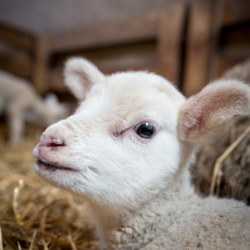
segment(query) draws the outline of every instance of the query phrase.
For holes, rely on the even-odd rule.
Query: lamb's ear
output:
[[[64,73],[65,79],[65,83],[69,88],[75,97],[80,100],[84,100],[86,95],[93,85],[100,82],[104,81],[105,76],[90,62],[87,60],[83,58],[77,57],[78,58],[73,58],[68,60],[65,65],[65,69]]]
[[[178,123],[180,139],[187,142],[196,143],[205,137],[226,121],[236,115],[245,116],[250,116],[250,88],[242,82],[235,80],[220,80],[208,85],[198,94],[187,99],[180,108],[179,119]]]

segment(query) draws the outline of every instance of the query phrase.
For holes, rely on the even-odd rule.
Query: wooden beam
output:
[[[75,50],[80,49],[90,49],[100,47],[122,44],[129,42],[136,42],[144,40],[156,38],[157,34],[157,29],[159,13],[158,12],[154,12],[149,14],[127,20],[123,21],[118,21],[83,29],[74,31],[66,32],[59,34],[54,34],[52,41],[52,50],[55,52]]]
[[[218,54],[217,50],[219,46],[219,38],[221,33],[221,29],[223,24],[223,16],[224,8],[226,0],[213,0],[215,1],[212,8],[212,14],[213,18],[212,19],[211,36],[210,51],[210,55],[208,59],[209,60],[208,65],[208,74],[207,83],[204,84],[207,84],[211,81],[216,79],[217,75],[218,61]]]
[[[155,72],[156,70],[155,64],[148,63],[140,64],[140,66],[136,66],[127,68],[128,67],[124,66],[122,67],[120,64],[119,66],[115,65],[106,67],[104,66],[99,66],[97,62],[96,66],[97,65],[101,72],[102,72],[108,75],[116,72],[119,71],[136,70],[147,70],[151,72]],[[50,90],[52,91],[64,93],[62,92],[68,92],[68,89],[64,83],[63,70],[61,69],[51,70],[49,77]]]
[[[190,17],[188,28],[187,46],[186,53],[186,68],[184,74],[183,92],[187,96],[192,95],[200,91],[211,79],[214,74],[214,70],[215,66],[213,64],[215,57],[215,45],[219,27],[220,22],[221,10],[221,0],[196,0],[191,2],[190,11]]]
[[[146,70],[156,72],[157,68],[156,69],[157,64],[155,52],[155,42],[148,42],[146,43],[131,44],[122,46],[114,47],[107,47],[102,49],[86,51],[78,54],[78,56],[82,56],[87,58],[95,64],[103,73],[107,74],[111,74],[118,71],[135,70]],[[50,89],[57,92],[63,92],[68,89],[64,86],[63,73],[63,65],[68,56],[69,55],[62,56],[56,60],[56,67],[51,71],[50,78]]]
[[[46,34],[37,39],[35,48],[34,53],[34,57],[32,73],[32,81],[37,91],[42,94],[49,90],[49,86],[48,79],[49,71],[49,67],[48,62],[49,58],[49,54],[51,51],[51,37]]]
[[[0,40],[1,40],[15,47],[28,51],[32,51],[34,47],[35,37],[35,36],[28,32],[22,30],[18,28],[13,27],[2,22],[0,22]]]
[[[158,61],[158,68],[157,73],[161,74],[161,75],[177,85],[179,85],[180,63],[181,65],[180,59],[181,45],[183,34],[184,25],[185,9],[185,5],[182,3],[178,3],[169,6],[160,13],[160,19],[158,31],[158,47],[157,51]]]

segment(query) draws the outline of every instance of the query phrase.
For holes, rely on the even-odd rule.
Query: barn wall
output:
[[[129,0],[90,0],[92,1],[84,0],[25,0],[20,1],[12,0],[0,0],[0,19],[16,26],[37,32],[48,31],[63,31],[90,25],[97,24],[102,22],[126,18],[154,10],[158,10],[172,2],[182,1],[184,0],[135,0],[137,1]]]

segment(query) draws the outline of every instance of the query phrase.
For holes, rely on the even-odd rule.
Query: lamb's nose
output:
[[[63,140],[56,138],[49,138],[42,135],[40,138],[40,145],[38,146],[43,147],[58,147],[65,146],[65,144]]]

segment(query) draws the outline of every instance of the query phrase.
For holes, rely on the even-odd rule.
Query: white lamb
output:
[[[24,126],[25,122],[29,122],[38,124],[48,126],[62,119],[67,117],[69,113],[68,107],[63,104],[59,104],[59,103],[55,95],[53,94],[48,95],[44,102],[42,99],[34,90],[30,83],[20,78],[0,70],[0,115],[2,112],[6,112],[9,124],[10,130],[10,141],[13,143],[17,143],[22,139]]]
[[[250,116],[250,88],[237,80],[225,80],[217,81],[207,86],[197,95],[186,100],[184,96],[176,90],[173,85],[160,76],[145,72],[127,72],[104,76],[92,63],[80,58],[68,60],[65,71],[66,84],[80,101],[80,105],[74,115],[47,128],[41,137],[40,143],[34,148],[33,154],[38,160],[34,167],[40,175],[52,184],[79,194],[87,201],[91,214],[95,220],[100,236],[100,248],[117,250],[122,249],[173,249],[177,250],[190,249],[230,249],[245,250],[250,249],[250,209],[240,202],[233,200],[210,197],[205,199],[198,197],[190,183],[189,165],[193,158],[193,152],[197,144],[221,124],[236,115]]]

